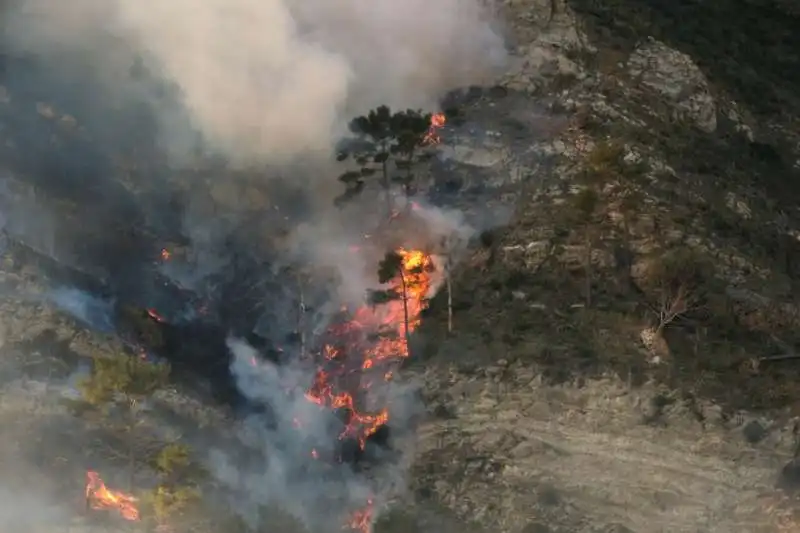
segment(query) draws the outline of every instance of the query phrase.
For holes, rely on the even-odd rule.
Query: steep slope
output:
[[[773,489],[781,468],[793,455],[791,429],[798,403],[797,324],[798,225],[798,132],[796,15],[777,6],[742,2],[575,2],[564,6],[546,2],[507,2],[501,7],[513,26],[514,65],[499,88],[463,106],[467,119],[493,111],[499,164],[482,172],[520,191],[511,224],[483,235],[479,247],[453,276],[455,334],[445,335],[445,297],[435,300],[426,326],[428,359],[414,368],[429,387],[431,419],[423,432],[419,479],[422,493],[494,531],[774,531],[790,522],[771,505],[785,496]],[[522,122],[541,106],[570,121],[552,136],[519,146],[504,123]]]

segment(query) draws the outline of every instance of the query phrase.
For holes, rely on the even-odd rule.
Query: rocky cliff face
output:
[[[514,65],[499,87],[466,106],[466,116],[491,113],[495,163],[486,181],[521,190],[512,224],[491,234],[454,277],[455,336],[437,338],[444,302],[436,301],[427,327],[434,340],[421,376],[430,395],[431,418],[423,431],[418,478],[421,492],[491,531],[774,531],[789,524],[789,510],[776,511],[774,485],[795,444],[789,432],[797,404],[796,338],[798,251],[797,179],[800,174],[797,31],[797,13],[779,4],[740,2],[576,2],[505,2],[501,8],[512,25]],[[530,134],[545,123],[548,116],[553,135],[543,138]]]

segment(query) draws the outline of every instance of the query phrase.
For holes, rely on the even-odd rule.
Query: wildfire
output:
[[[131,521],[135,521],[139,519],[139,512],[135,504],[136,498],[130,495],[117,491],[112,491],[107,488],[97,472],[87,470],[86,497],[87,505],[96,510],[116,510],[125,519]]]
[[[160,251],[160,256],[163,262],[164,261],[169,261],[171,258],[171,253],[168,249],[164,248]]]
[[[360,405],[361,393],[373,388],[378,382],[392,380],[394,364],[409,356],[408,335],[419,326],[421,313],[426,307],[432,281],[433,263],[431,256],[422,251],[400,249],[396,251],[401,258],[400,272],[387,284],[389,289],[400,297],[378,305],[365,305],[357,309],[350,320],[331,329],[335,344],[326,344],[322,351],[323,365],[317,370],[313,384],[306,393],[306,398],[317,405],[331,409],[344,409],[349,416],[339,439],[355,439],[363,450],[367,439],[390,420],[388,407],[369,410]],[[362,533],[370,533],[375,503],[370,498],[364,508],[354,512],[347,521],[345,528]],[[317,455],[314,450],[311,455],[316,459]]]
[[[337,327],[334,333],[338,340],[353,340],[354,346],[347,346],[343,349],[329,344],[324,347],[323,354],[328,363],[325,368],[318,369],[312,386],[306,393],[306,398],[318,405],[334,409],[346,409],[350,415],[348,423],[340,435],[340,439],[355,438],[363,450],[367,438],[388,422],[389,414],[386,407],[371,413],[363,412],[358,405],[356,391],[347,388],[345,383],[349,374],[356,374],[359,379],[358,389],[370,389],[373,384],[370,378],[373,374],[382,380],[390,380],[392,376],[391,366],[409,355],[407,336],[420,324],[420,314],[427,304],[427,298],[431,285],[432,258],[421,251],[400,249],[396,251],[402,257],[402,272],[389,283],[390,287],[400,295],[400,299],[390,301],[379,306],[365,305],[356,310],[351,321]],[[345,356],[353,357],[352,351],[360,351],[360,360],[356,364],[344,362]]]
[[[364,509],[357,511],[351,515],[346,527],[354,531],[361,533],[370,533],[372,525],[373,509],[373,501],[370,499]]]
[[[433,145],[440,143],[441,139],[437,131],[446,125],[446,117],[444,113],[436,113],[431,116],[429,129],[424,138],[424,144]]]

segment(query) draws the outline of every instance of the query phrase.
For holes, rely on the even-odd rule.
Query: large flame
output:
[[[446,117],[444,113],[436,113],[431,116],[429,129],[424,138],[424,144],[434,145],[440,143],[441,139],[437,131],[446,125]]]
[[[408,336],[419,325],[421,311],[425,308],[431,286],[432,258],[422,251],[400,249],[396,251],[402,258],[402,270],[388,285],[400,297],[380,305],[364,305],[355,311],[351,320],[332,329],[337,344],[327,344],[324,348],[324,356],[328,363],[317,370],[313,384],[305,394],[309,400],[319,405],[334,409],[346,408],[349,413],[349,420],[340,438],[355,438],[363,450],[369,436],[374,433],[389,420],[388,410],[385,406],[374,412],[365,412],[358,404],[357,393],[372,388],[376,379],[391,380],[393,365],[409,355]],[[356,374],[359,382],[354,390],[347,386],[351,374]],[[354,351],[359,353],[358,367],[344,360],[352,358]]]
[[[92,508],[98,510],[116,510],[125,519],[131,521],[135,521],[139,519],[139,512],[135,504],[136,498],[131,495],[122,492],[109,490],[97,472],[91,471],[87,471],[86,496],[86,500],[88,505]]]
[[[431,256],[422,251],[401,249],[396,251],[402,260],[398,275],[387,284],[390,291],[399,297],[378,305],[365,305],[357,309],[350,320],[333,328],[332,333],[333,341],[323,347],[324,364],[317,370],[313,384],[306,393],[307,398],[318,405],[333,409],[344,409],[347,414],[346,424],[339,439],[355,439],[363,450],[368,438],[389,421],[389,411],[386,405],[368,407],[362,405],[364,392],[375,390],[379,381],[390,381],[396,364],[409,355],[408,335],[419,326],[421,313],[427,305],[435,265]],[[346,524],[349,529],[363,533],[370,533],[372,525],[373,502],[370,498],[364,508],[353,513]],[[372,394],[373,402],[378,394]]]

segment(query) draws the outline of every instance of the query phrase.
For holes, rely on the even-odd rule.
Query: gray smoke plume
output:
[[[19,0],[6,16],[6,48],[52,58],[62,69],[79,69],[114,95],[112,99],[145,98],[159,110],[162,140],[179,153],[192,143],[187,121],[215,147],[238,164],[286,162],[313,153],[327,154],[346,117],[384,103],[396,107],[433,107],[446,90],[488,81],[505,60],[504,46],[478,0],[403,1],[385,0],[209,0],[205,2],[142,0],[75,0],[67,3],[50,0]],[[133,83],[131,71],[143,66],[174,86],[181,109],[169,108],[160,94],[145,84]]]
[[[270,416],[253,415],[243,424],[241,441],[257,455],[244,467],[221,450],[212,455],[212,468],[220,479],[237,494],[237,509],[255,522],[261,505],[273,505],[287,510],[314,532],[338,530],[347,513],[356,511],[372,500],[374,517],[394,498],[403,495],[410,465],[414,457],[411,419],[421,414],[421,407],[414,393],[414,386],[400,379],[385,383],[379,380],[358,388],[365,394],[361,401],[374,413],[385,407],[389,408],[392,433],[392,451],[377,451],[383,455],[367,476],[355,473],[348,464],[320,463],[311,457],[312,452],[328,460],[337,453],[341,425],[332,409],[318,407],[302,394],[312,385],[316,361],[295,361],[279,366],[263,361],[257,351],[242,341],[230,339],[228,346],[233,355],[232,371],[240,391],[254,404],[269,406]],[[346,225],[329,227],[324,235],[316,225],[298,229],[294,241],[306,254],[305,259],[319,266],[336,269],[339,282],[335,301],[363,306],[367,289],[379,288],[376,267],[386,243],[366,243],[355,253],[344,241],[350,233]],[[442,256],[435,258],[436,272],[431,273],[431,298],[442,285],[448,261],[457,261],[473,231],[458,212],[416,204],[414,217],[396,223],[420,224],[399,230],[408,236],[406,246],[437,250]],[[331,315],[316,315],[311,326],[326,326]],[[379,374],[398,369],[380,367]]]
[[[339,531],[348,515],[366,507],[371,502],[373,512],[377,513],[390,497],[402,493],[409,454],[405,454],[388,461],[383,461],[366,476],[355,474],[350,465],[338,463],[334,460],[341,424],[330,409],[319,407],[305,398],[302,393],[310,384],[311,371],[297,363],[279,366],[261,360],[258,352],[241,340],[232,339],[227,343],[233,355],[232,370],[242,393],[255,403],[269,406],[269,416],[251,415],[239,427],[239,440],[250,453],[246,460],[218,449],[211,453],[210,462],[214,475],[234,492],[237,510],[254,525],[268,508],[286,511],[314,532]],[[401,428],[417,408],[407,390],[398,388],[385,391],[394,408],[392,413]],[[396,438],[402,442],[402,433]]]
[[[266,179],[290,175],[318,209],[290,234],[291,257],[334,271],[339,282],[335,304],[360,302],[376,281],[375,264],[388,245],[367,240],[363,228],[373,226],[359,205],[339,212],[329,204],[336,181],[322,162],[329,157],[349,118],[382,104],[434,110],[440,97],[448,90],[489,81],[505,61],[504,44],[479,0],[171,0],[16,0],[3,12],[2,45],[7,53],[35,57],[43,72],[32,78],[18,76],[12,81],[11,96],[47,85],[50,99],[55,94],[92,136],[91,146],[119,143],[154,144],[175,164],[190,165],[198,148],[208,149],[240,169],[268,169]],[[301,395],[310,384],[315,369],[298,363],[280,367],[259,361],[255,350],[241,341],[231,341],[232,371],[244,396],[254,403],[268,405],[271,416],[253,415],[242,423],[238,437],[252,457],[230,456],[223,449],[211,455],[216,478],[246,498],[236,499],[238,512],[256,521],[263,505],[278,505],[305,522],[311,531],[340,530],[339,515],[360,507],[371,497],[378,508],[402,489],[410,452],[383,461],[366,477],[356,474],[347,466],[312,460],[310,442],[321,456],[334,454],[338,421],[330,410],[320,410]],[[186,214],[184,231],[193,246],[186,270],[164,264],[160,270],[190,289],[212,274],[229,269],[225,248],[229,229],[213,207]],[[472,230],[455,214],[422,206],[410,234],[418,241],[406,245],[435,246],[442,237],[456,235],[453,252],[461,251]],[[88,322],[96,322],[102,306],[71,291],[51,294],[55,303]],[[404,428],[416,406],[403,388],[387,388],[382,399],[392,408],[393,428]],[[203,189],[215,180],[235,179],[223,171],[186,188]],[[313,325],[323,327],[330,316],[319,316]],[[291,330],[291,324],[280,323],[277,330]],[[98,176],[110,170],[98,164]],[[254,246],[264,237],[255,233]],[[293,311],[280,309],[285,318]]]

